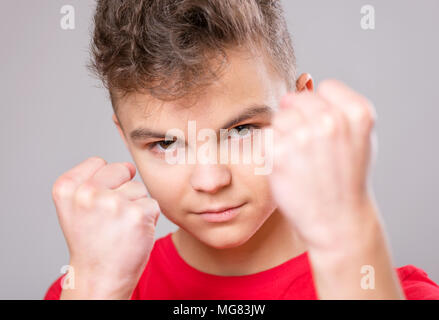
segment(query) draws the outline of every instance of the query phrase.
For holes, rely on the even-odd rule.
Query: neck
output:
[[[242,245],[233,248],[219,249],[208,246],[184,230],[180,228],[172,234],[172,239],[175,246],[181,257],[191,266],[203,272],[218,275],[227,276],[251,274],[267,270],[283,263],[297,256],[306,250],[305,246],[294,231],[292,227],[277,209],[272,214],[251,238]]]

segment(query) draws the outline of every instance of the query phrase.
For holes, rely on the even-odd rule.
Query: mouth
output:
[[[245,204],[239,204],[241,205],[233,206],[228,206],[218,207],[215,209],[207,209],[200,212],[196,212],[199,214],[209,214],[222,213],[226,211],[238,208],[244,205]]]
[[[205,211],[200,212],[196,213],[199,214],[205,221],[212,222],[224,222],[232,219],[236,216],[237,216],[241,209],[245,204],[246,203],[244,203],[237,206],[227,207],[223,207],[212,209],[208,209]]]

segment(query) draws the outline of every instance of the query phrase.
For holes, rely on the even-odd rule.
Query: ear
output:
[[[127,148],[128,148],[128,143],[127,143],[125,135],[122,129],[118,119],[117,120],[117,116],[113,113],[112,118],[113,121],[116,126],[119,133]]]
[[[304,73],[300,75],[296,82],[296,91],[301,92],[305,90],[313,91],[314,89],[313,79],[309,73]]]

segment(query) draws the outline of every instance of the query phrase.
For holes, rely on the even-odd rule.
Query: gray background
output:
[[[87,60],[93,1],[21,0],[3,0],[0,15],[0,88],[1,92],[0,177],[1,212],[0,219],[0,299],[41,299],[49,286],[60,274],[61,266],[68,263],[68,253],[51,198],[51,186],[60,174],[91,155],[98,155],[110,162],[132,160],[111,120],[111,109],[107,94],[96,79],[90,77],[84,66]],[[373,178],[376,195],[387,229],[396,266],[413,264],[425,270],[434,281],[439,282],[439,253],[438,217],[436,203],[439,193],[439,154],[437,145],[439,109],[436,76],[439,72],[438,20],[439,2],[435,0],[409,1],[356,1],[352,0],[290,1],[284,0],[286,15],[297,53],[298,71],[311,73],[317,83],[327,77],[338,78],[365,95],[374,103],[378,113],[379,152]],[[67,3],[76,8],[76,30],[62,30],[60,26],[60,8]],[[374,5],[376,12],[376,30],[360,29],[360,7],[366,4]],[[177,228],[161,215],[156,236],[160,237]]]

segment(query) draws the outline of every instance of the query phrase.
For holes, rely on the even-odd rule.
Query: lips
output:
[[[201,218],[205,221],[211,223],[224,223],[228,221],[232,220],[243,210],[241,209],[245,204],[246,203],[236,206],[232,206],[212,208],[202,212],[199,212],[198,215]]]
[[[199,214],[218,214],[223,213],[229,210],[238,208],[242,206],[244,204],[239,204],[241,205],[233,206],[220,206],[215,208],[209,209],[207,209],[203,211],[197,212]]]

